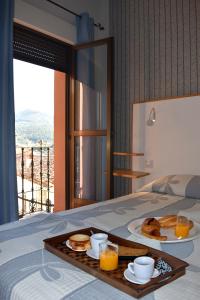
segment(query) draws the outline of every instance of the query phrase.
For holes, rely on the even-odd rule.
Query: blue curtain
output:
[[[77,43],[83,43],[87,42],[95,40],[94,39],[94,22],[93,18],[91,18],[87,12],[80,14],[81,17],[76,17],[77,33]]]
[[[82,82],[91,87],[92,89],[94,86],[94,52],[93,48],[86,48],[88,49],[83,49],[78,51],[77,60],[77,79]],[[94,40],[94,22],[93,18],[90,17],[88,13],[83,13],[82,12],[81,17],[77,17],[76,22],[77,20],[77,44],[89,42]]]
[[[14,102],[13,79],[13,51],[12,47],[13,39],[13,19],[14,5],[13,0],[1,0],[0,3],[0,224],[16,220],[18,217],[17,190],[16,165],[15,135],[15,125]]]

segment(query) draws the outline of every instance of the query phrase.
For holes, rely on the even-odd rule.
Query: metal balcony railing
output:
[[[54,203],[54,151],[53,147],[17,147],[16,150],[17,177],[18,187],[18,194],[19,216],[21,217],[29,213],[33,213],[39,211],[53,212]]]

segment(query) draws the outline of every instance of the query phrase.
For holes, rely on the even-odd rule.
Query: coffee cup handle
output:
[[[128,264],[128,269],[133,275],[134,273],[134,263],[132,262]]]

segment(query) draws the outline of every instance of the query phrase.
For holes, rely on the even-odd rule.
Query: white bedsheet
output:
[[[12,223],[0,226],[0,300],[56,300],[60,299],[89,300],[108,300],[133,299],[132,297],[110,286],[88,274],[63,261],[47,251],[43,249],[43,239],[75,230],[85,227],[92,226],[106,230],[125,238],[129,238],[130,234],[127,229],[127,225],[133,220],[138,218],[152,216],[158,216],[186,211],[191,213],[195,207],[195,215],[198,216],[197,208],[200,216],[200,200],[160,194],[143,192],[96,204],[55,214],[46,214],[42,213],[32,217]],[[190,264],[185,275],[173,282],[146,296],[141,299],[154,300],[169,300],[173,299],[180,300],[195,300],[199,299],[200,289],[200,238],[190,242],[178,244],[162,245],[162,250],[166,251],[186,261]]]

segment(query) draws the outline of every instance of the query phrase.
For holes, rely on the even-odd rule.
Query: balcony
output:
[[[19,216],[22,217],[27,214],[36,212],[41,211],[52,212],[54,207],[54,147],[17,147],[16,150],[17,177],[18,189],[18,194]]]

